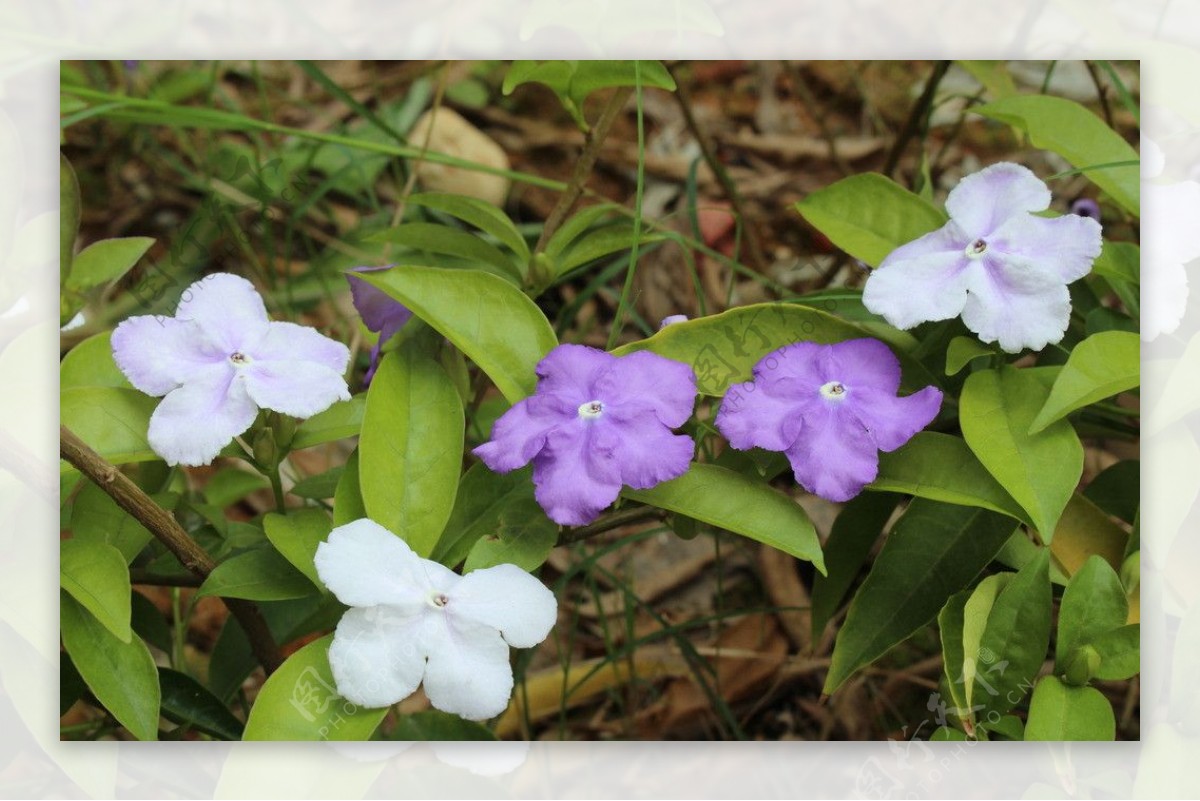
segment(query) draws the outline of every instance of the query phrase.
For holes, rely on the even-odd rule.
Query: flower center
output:
[[[229,355],[230,362],[237,366],[243,366],[249,363],[250,359],[240,352],[235,352]]]
[[[840,382],[834,380],[823,385],[820,389],[822,396],[830,400],[841,400],[845,397],[847,390],[845,386]]]
[[[443,608],[448,604],[449,600],[448,596],[444,593],[440,592],[434,592],[429,595],[427,600],[430,605],[436,608]]]
[[[964,252],[969,259],[978,259],[987,251],[988,244],[984,239],[979,238],[967,246]]]
[[[594,400],[584,403],[578,407],[578,416],[583,419],[595,419],[601,416],[603,409],[603,403],[598,400]]]

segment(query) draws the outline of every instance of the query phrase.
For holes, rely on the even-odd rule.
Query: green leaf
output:
[[[557,540],[559,527],[547,517],[538,503],[533,498],[523,498],[505,506],[499,515],[494,527],[475,542],[467,556],[462,573],[506,563],[512,563],[529,572],[534,571],[546,561]]]
[[[185,725],[222,740],[240,740],[245,726],[210,691],[185,674],[160,666],[158,672],[161,691],[161,711],[163,716],[175,723]]]
[[[387,713],[388,708],[368,709],[357,706],[339,695],[329,666],[327,654],[333,635],[328,635],[305,646],[288,658],[280,668],[265,682],[250,712],[243,736],[243,740],[298,741],[360,741],[369,739]]]
[[[203,489],[204,498],[208,505],[223,509],[234,504],[254,491],[269,487],[269,480],[261,474],[231,467],[216,472]]]
[[[693,463],[685,475],[645,490],[623,489],[622,495],[633,500],[689,516],[765,544],[803,560],[811,561],[820,573],[826,572],[819,540],[808,516],[796,502],[766,485],[728,469],[709,464]]]
[[[1066,685],[1056,676],[1048,675],[1041,678],[1034,689],[1025,730],[1025,741],[1110,741],[1115,739],[1115,719],[1111,705],[1102,693],[1091,687],[1074,687]]]
[[[160,689],[155,664],[145,644],[138,637],[123,642],[117,638],[65,591],[60,593],[61,632],[63,643],[73,662],[94,696],[138,740],[156,740],[160,707]]]
[[[146,437],[150,418],[159,401],[136,390],[107,387],[78,387],[63,390],[60,394],[60,421],[109,462],[117,464],[155,460],[160,458],[149,446]],[[61,471],[75,470],[66,462],[61,462]]]
[[[114,387],[132,389],[131,385],[116,365],[112,355],[111,332],[106,331],[87,338],[72,348],[60,362],[60,389],[95,386]]]
[[[945,372],[947,376],[956,375],[969,363],[976,358],[993,355],[993,351],[973,337],[957,336],[950,342],[947,350]]]
[[[421,206],[446,213],[476,227],[492,236],[514,252],[521,266],[527,265],[531,255],[527,244],[512,221],[503,211],[492,204],[476,198],[460,195],[428,192],[411,195],[407,200],[410,205]]]
[[[131,594],[131,625],[135,634],[140,637],[148,644],[166,653],[171,653],[172,639],[171,631],[163,614],[155,604],[139,591],[135,590]]]
[[[494,733],[479,723],[466,720],[458,716],[436,710],[427,710],[411,714],[401,716],[387,739],[403,741],[494,741],[498,739]]]
[[[486,373],[510,402],[515,403],[533,393],[536,387],[535,365],[558,343],[553,330],[545,316],[527,296],[507,282],[484,272],[412,266],[372,274],[364,273],[360,277],[402,303],[456,346]]]
[[[75,256],[70,273],[65,285],[68,290],[82,293],[99,286],[119,279],[129,271],[154,243],[155,239],[144,237],[127,237],[101,240],[92,244]]]
[[[261,547],[234,556],[219,564],[203,583],[197,592],[197,598],[209,595],[263,601],[300,598],[317,592],[312,583],[303,573],[299,572],[272,547]]]
[[[999,735],[1005,739],[1013,741],[1024,741],[1024,720],[1014,715],[1005,715],[995,722],[989,721],[981,722],[981,728]]]
[[[811,596],[812,641],[818,641],[827,623],[836,611],[865,562],[873,545],[880,535],[895,509],[898,497],[889,493],[868,493],[859,495],[846,504],[836,518],[824,547],[827,575],[818,574],[814,577]]]
[[[509,279],[519,285],[524,277],[514,261],[495,246],[471,233],[437,223],[407,222],[368,237],[369,242],[388,242],[406,247],[422,253],[441,254],[464,259],[466,268],[474,265],[480,268],[491,267],[490,272]]]
[[[299,450],[332,441],[358,435],[361,429],[366,402],[365,393],[353,397],[348,401],[339,401],[324,411],[301,422],[297,427],[296,432],[290,445],[291,450]]]
[[[1022,698],[1037,676],[1046,657],[1050,637],[1052,610],[1052,594],[1049,573],[1049,552],[1043,548],[1038,557],[1025,565],[1002,590],[992,606],[980,644],[974,694],[974,699],[986,705],[976,719],[987,719],[1007,713]]]
[[[404,539],[419,556],[427,557],[441,534],[454,505],[463,450],[465,425],[460,396],[442,366],[420,351],[416,341],[405,341],[399,349],[385,355],[371,384],[359,447],[359,482],[368,517]]]
[[[1109,331],[1090,336],[1076,345],[1055,381],[1048,398],[1032,423],[1029,433],[1036,434],[1077,409],[1137,387],[1140,379],[1140,337],[1135,333]]]
[[[1001,573],[985,577],[974,590],[966,601],[963,612],[962,647],[963,654],[962,673],[958,680],[963,683],[963,693],[966,701],[964,709],[969,718],[974,719],[974,715],[971,711],[975,695],[975,680],[980,662],[984,660],[981,644],[989,615],[999,594],[1012,579],[1013,573]]]
[[[973,60],[960,60],[956,62],[981,84],[993,99],[1002,99],[1019,94],[1018,90],[1009,72],[1005,61]]]
[[[340,464],[322,473],[304,478],[296,483],[289,492],[295,496],[312,500],[322,500],[334,497],[344,469]]]
[[[99,541],[70,539],[60,541],[60,582],[62,587],[84,607],[122,643],[128,643],[132,636],[130,622],[131,586],[125,559],[115,547]]]
[[[106,544],[115,548],[123,558],[124,565],[130,564],[152,538],[150,532],[127,513],[106,493],[88,480],[81,488],[75,499],[71,512],[71,529],[76,540],[99,544]]]
[[[957,716],[963,718],[969,715],[964,683],[962,679],[965,661],[964,635],[966,603],[973,593],[970,589],[951,595],[936,617],[943,656],[943,675]]]
[[[441,537],[429,557],[451,567],[463,561],[477,541],[497,530],[503,525],[513,526],[516,521],[522,518],[519,512],[535,499],[530,466],[503,474],[493,472],[480,462],[470,467],[461,477],[454,507]],[[534,519],[525,519],[526,525],[535,526],[541,525]],[[539,516],[544,520],[548,519],[543,513]]]
[[[1128,599],[1116,571],[1102,557],[1092,555],[1072,577],[1063,595],[1060,607],[1055,657],[1056,671],[1065,671],[1076,649],[1091,643],[1099,637],[1125,625],[1128,617]]]
[[[531,82],[541,83],[549,87],[582,129],[587,130],[588,126],[582,114],[584,99],[593,92],[602,88],[644,86],[674,91],[676,86],[668,71],[658,61],[605,61],[601,60],[567,61],[556,60],[543,62],[527,61],[515,61],[506,75],[502,88],[503,94],[508,95],[518,86]]]
[[[1139,289],[1140,281],[1140,248],[1134,243],[1104,241],[1100,256],[1093,262],[1092,273],[1103,277],[1121,300],[1127,311],[1136,319],[1139,313],[1140,305]]]
[[[552,235],[544,250],[545,255],[553,262],[557,263],[566,249],[593,226],[607,219],[611,220],[618,211],[618,207],[609,203],[600,203],[582,209],[567,219]]]
[[[65,715],[75,703],[79,701],[87,690],[87,686],[74,664],[68,652],[60,652],[59,699],[60,717]]]
[[[359,453],[357,449],[352,452],[345,465],[334,496],[334,506],[333,523],[335,527],[367,517],[367,513],[362,498],[359,476]]]
[[[905,445],[893,452],[880,454],[878,475],[867,489],[900,492],[947,503],[979,507],[1002,513],[1028,523],[1029,517],[1004,489],[986,470],[962,438],[950,435],[926,431],[919,432]]]
[[[948,218],[941,210],[879,173],[865,173],[846,178],[810,194],[795,205],[804,218],[841,250],[873,267],[877,267],[895,249],[943,226]]]
[[[827,344],[869,336],[865,329],[820,310],[793,304],[765,303],[739,307],[719,314],[669,325],[651,337],[616,348],[613,353],[618,356],[641,350],[647,350],[691,366],[698,379],[699,392],[706,395],[721,397],[733,384],[750,380],[752,368],[767,354],[791,343],[805,341]],[[937,382],[924,367],[904,351],[889,343],[900,360],[904,376],[903,386],[911,391]]]
[[[1028,370],[1005,367],[998,370],[985,370],[971,374],[965,382],[960,400],[960,423],[966,443],[992,475],[1029,514],[1031,521],[1046,543],[1050,541],[1056,525],[1082,474],[1083,448],[1073,428],[1061,419],[1034,435],[1028,433],[1034,418],[1045,403],[1048,393],[1043,383]]]
[[[1008,517],[977,508],[949,505],[916,498],[892,529],[868,576],[851,603],[845,624],[838,635],[823,692],[831,694],[854,673],[930,622],[951,596],[965,588],[991,560],[1014,529],[1013,521]]]
[[[60,152],[60,226],[59,230],[60,246],[60,275],[64,284],[70,279],[75,241],[77,236],[81,217],[80,189],[75,173],[69,161]],[[70,321],[68,316],[61,324]]]
[[[1050,150],[1062,156],[1074,167],[1084,170],[1083,174],[1132,214],[1139,215],[1140,171],[1137,152],[1118,134],[1108,127],[1100,117],[1078,103],[1064,98],[1032,94],[1005,98],[989,104],[972,108],[972,112],[1006,123],[1026,132],[1035,147]],[[1130,161],[1136,163],[1124,166],[1103,166]]]
[[[967,741],[967,735],[963,732],[957,729],[946,726],[939,726],[930,736],[930,742],[960,742]]]
[[[1140,624],[1134,623],[1111,630],[1094,638],[1089,644],[1100,655],[1100,666],[1094,677],[1101,680],[1125,680],[1137,674],[1140,670]]]
[[[620,220],[610,224],[590,230],[578,238],[562,252],[554,262],[555,275],[560,277],[595,260],[619,252],[629,250],[632,246],[634,238],[634,221]],[[639,245],[645,245],[666,240],[666,235],[648,231],[642,226],[639,237]]]
[[[302,573],[318,588],[325,588],[316,571],[313,559],[319,544],[327,539],[333,527],[330,517],[323,509],[304,508],[290,511],[286,514],[270,513],[263,518],[264,531],[269,541],[288,562]]]
[[[1091,556],[1097,555],[1116,568],[1121,565],[1131,537],[1097,506],[1085,497],[1077,493],[1070,499],[1055,531],[1054,538],[1050,545],[1052,555],[1067,575],[1073,575],[1082,568]]]

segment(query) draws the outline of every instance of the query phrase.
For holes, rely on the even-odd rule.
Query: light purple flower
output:
[[[412,316],[412,312],[405,306],[377,288],[358,277],[355,273],[364,273],[385,271],[392,268],[392,264],[387,266],[365,266],[353,268],[346,275],[351,290],[353,303],[368,330],[379,334],[376,344],[372,348],[370,365],[363,379],[364,387],[369,386],[379,364],[382,346],[403,327]]]
[[[949,319],[961,314],[965,324],[985,342],[998,342],[1004,351],[1038,350],[1063,338],[1070,316],[1069,283],[1085,276],[1102,248],[1101,227],[1096,220],[1070,214],[1051,219],[1032,214],[1048,208],[1051,197],[1048,187],[1027,168],[1013,163],[997,163],[964,178],[949,194],[946,205],[951,220],[943,227],[893,251],[868,278],[863,291],[863,305],[898,328],[909,329],[923,322]]]
[[[210,463],[225,445],[252,425],[260,407],[304,419],[350,397],[343,375],[349,360],[348,348],[308,327],[269,320],[263,301],[250,282],[231,273],[209,275],[185,289],[174,318],[159,316],[136,316],[123,321],[112,334],[113,358],[135,388],[153,396],[165,396],[151,417],[148,434],[149,445],[169,463],[193,466]]]
[[[514,682],[508,647],[531,648],[544,640],[557,620],[557,599],[539,580],[512,564],[501,564],[460,576],[439,563],[419,557],[403,540],[371,520],[362,519],[337,527],[317,549],[313,560],[319,577],[341,602],[351,607],[338,624],[327,656],[339,693],[353,703],[368,707],[387,707],[413,693],[421,682],[433,707],[471,719],[486,719],[502,713],[508,704]]]
[[[590,347],[568,344],[555,347],[536,367],[539,383],[535,394],[517,403],[494,424],[491,440],[473,450],[490,469],[504,474],[532,461],[535,497],[551,519],[563,525],[582,525],[592,521],[617,498],[623,484],[643,490],[686,473],[695,449],[691,437],[672,433],[691,416],[697,390],[695,375],[688,366],[644,350],[620,357]]]
[[[834,502],[850,500],[878,475],[878,451],[890,452],[900,447],[935,418],[942,402],[942,392],[931,385],[910,396],[896,397],[902,375],[897,358],[883,342],[865,337],[829,345],[804,342],[788,345],[765,356],[754,366],[752,380],[729,388],[714,424],[736,450],[758,447],[787,454],[797,481],[808,491]]]
[[[1071,203],[1069,213],[1084,217],[1088,217],[1100,221],[1101,217],[1101,210],[1099,205],[1096,200],[1086,197],[1080,197]]]

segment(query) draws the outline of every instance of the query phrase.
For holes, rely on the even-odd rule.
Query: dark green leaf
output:
[[[840,605],[866,560],[873,545],[880,535],[895,509],[898,497],[889,493],[865,493],[857,496],[846,504],[836,518],[824,547],[827,575],[815,575],[811,596],[812,637],[817,642],[826,625]]]
[[[1094,478],[1083,491],[1084,496],[1107,513],[1132,524],[1140,507],[1140,460],[1124,460],[1110,466]]]
[[[1030,434],[1036,434],[1075,410],[1138,386],[1140,379],[1140,337],[1135,333],[1109,331],[1090,336],[1076,346],[1055,381],[1049,396],[1031,425]]]
[[[689,516],[773,547],[797,558],[812,562],[821,573],[825,572],[824,560],[815,530],[806,513],[796,502],[766,485],[728,469],[708,464],[693,463],[686,474],[646,490],[623,489],[622,495],[633,500]]]
[[[621,220],[616,222],[591,230],[577,238],[556,260],[554,264],[555,274],[561,277],[580,267],[600,258],[619,252],[628,250],[632,247],[634,235],[634,225],[632,221]],[[639,244],[643,246],[665,240],[665,235],[647,231],[644,226],[640,229]]]
[[[130,625],[130,581],[125,559],[116,548],[103,542],[92,540],[69,539],[60,541],[60,580],[62,588],[84,607],[122,643],[129,643],[133,634]]]
[[[999,573],[984,578],[975,588],[966,601],[963,611],[962,647],[963,653],[962,673],[958,679],[963,685],[963,694],[966,700],[965,709],[969,715],[975,699],[975,679],[983,661],[981,644],[989,616],[999,594],[1012,581],[1013,573]],[[988,655],[994,662],[994,655]]]
[[[951,595],[964,589],[991,560],[1015,528],[1012,519],[1003,515],[972,507],[949,505],[916,498],[890,532],[867,578],[852,601],[845,624],[838,635],[824,692],[830,694],[857,670],[870,663],[933,619]]]
[[[1140,303],[1139,291],[1140,281],[1140,248],[1135,244],[1128,242],[1116,242],[1104,241],[1100,256],[1093,262],[1092,273],[1103,277],[1121,300],[1127,312],[1136,319],[1139,315]]]
[[[408,204],[434,209],[453,216],[478,228],[494,237],[516,254],[521,265],[527,264],[530,257],[530,251],[525,241],[510,218],[500,209],[488,202],[462,195],[429,192],[411,195],[408,199]]]
[[[222,740],[240,740],[244,726],[211,692],[187,675],[164,667],[158,667],[161,692],[161,711],[163,716],[175,723],[182,724]]]
[[[482,463],[476,463],[465,472],[460,480],[454,506],[441,538],[433,550],[430,558],[452,567],[464,560],[477,541],[495,532],[507,521],[512,526],[515,519],[511,511],[527,508],[527,504],[535,499],[530,467],[501,474],[493,472]],[[536,527],[541,523],[526,518],[526,524]]]
[[[72,264],[75,240],[78,232],[81,215],[80,188],[74,171],[68,160],[60,152],[60,225],[59,229],[60,249],[60,271],[61,279],[64,283],[69,280]],[[62,320],[60,324],[64,324],[69,321],[69,315],[67,320]]]
[[[60,669],[59,674],[59,697],[60,717],[66,714],[73,705],[82,698],[87,686],[71,658],[69,653],[61,650],[59,658]]]
[[[1110,741],[1115,739],[1115,719],[1111,705],[1102,693],[1091,687],[1074,687],[1066,685],[1055,675],[1042,676],[1034,689],[1025,730],[1025,741]]]
[[[272,547],[262,547],[234,556],[218,565],[203,583],[197,593],[198,598],[209,595],[263,601],[298,598],[317,593],[313,583],[295,568]]]
[[[972,590],[965,590],[951,596],[939,612],[937,619],[942,650],[944,683],[953,701],[955,714],[961,718],[968,716],[968,709],[963,678],[965,659],[964,643],[965,611],[966,604],[972,594]]]
[[[362,495],[369,517],[407,542],[419,556],[427,557],[440,537],[454,505],[463,449],[465,424],[460,396],[443,368],[420,350],[416,342],[410,340],[384,357],[370,386],[359,449],[359,479]]]
[[[593,92],[601,88],[643,86],[675,91],[676,86],[668,71],[658,61],[619,61],[585,60],[581,61],[515,61],[506,76],[502,88],[504,95],[510,94],[518,85],[530,82],[542,83],[555,92],[563,106],[584,130],[588,127],[582,113],[584,100]]]
[[[160,702],[160,691],[155,664],[145,644],[136,637],[124,643],[118,639],[65,591],[60,593],[61,632],[64,645],[76,667],[94,696],[109,712],[139,740],[157,740]]]
[[[131,594],[131,625],[135,634],[151,645],[167,654],[171,653],[172,641],[171,632],[164,615],[147,597],[135,589]]]
[[[269,487],[269,480],[261,474],[230,467],[221,470],[214,475],[205,486],[203,492],[206,504],[222,509],[229,507],[254,491]]]
[[[948,376],[957,374],[974,359],[992,355],[993,351],[973,337],[957,336],[951,340],[947,350],[945,372]]]

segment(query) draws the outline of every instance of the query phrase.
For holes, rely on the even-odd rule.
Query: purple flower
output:
[[[262,300],[248,280],[227,273],[209,275],[185,289],[174,318],[147,316],[130,317],[118,326],[111,337],[114,360],[134,387],[152,396],[165,396],[151,417],[148,434],[149,445],[169,463],[193,466],[210,463],[224,446],[252,425],[260,407],[304,419],[350,397],[343,375],[349,360],[348,348],[308,327],[269,320]]]
[[[658,330],[662,330],[670,325],[682,322],[686,322],[689,319],[687,315],[681,314],[674,314],[666,317],[661,320]]]
[[[537,366],[539,381],[536,393],[516,404],[495,423],[491,440],[473,450],[491,470],[504,473],[532,462],[536,499],[553,521],[567,526],[590,523],[617,498],[623,484],[643,490],[687,472],[695,447],[690,437],[671,433],[691,416],[697,391],[695,375],[688,366],[644,350],[620,357],[590,347],[568,344],[555,347]]]
[[[803,342],[783,347],[763,357],[753,369],[753,380],[729,388],[716,419],[716,426],[736,450],[758,447],[787,454],[797,480],[807,491],[836,502],[849,500],[877,477],[879,451],[890,452],[900,447],[935,418],[942,402],[942,391],[930,386],[908,397],[896,397],[901,377],[899,361],[886,345],[876,339],[864,338],[828,345]]]
[[[368,369],[363,378],[363,387],[369,386],[380,360],[382,346],[405,325],[412,316],[412,311],[382,291],[359,278],[355,273],[377,272],[391,269],[392,265],[386,266],[367,266],[352,268],[346,275],[351,290],[353,303],[368,330],[380,334],[371,352],[371,361]]]
[[[1070,213],[1076,215],[1093,219],[1100,221],[1101,217],[1101,210],[1097,201],[1091,198],[1081,197],[1071,203],[1070,209]]]
[[[998,342],[1004,351],[1017,352],[1026,347],[1037,350],[1062,339],[1069,321],[1070,299],[1067,284],[1086,275],[1101,249],[1101,228],[1098,221],[1072,214],[1050,219],[1031,213],[1048,209],[1051,196],[1048,187],[1025,166],[1000,162],[964,178],[951,192],[945,204],[951,219],[945,226],[893,251],[868,278],[863,291],[864,306],[904,330],[926,321],[946,320],[962,314],[963,322],[985,342]]]

